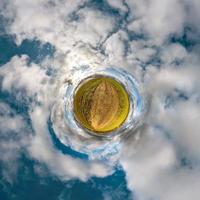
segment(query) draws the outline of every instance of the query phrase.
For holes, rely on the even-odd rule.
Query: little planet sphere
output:
[[[73,104],[74,110],[74,116],[80,125],[85,128],[100,135],[104,134],[108,134],[109,132],[113,131],[121,126],[128,116],[130,104],[129,100],[129,96],[124,86],[118,81],[113,78],[109,77],[101,76],[96,77],[91,77],[81,82],[77,88],[74,95],[74,100]]]

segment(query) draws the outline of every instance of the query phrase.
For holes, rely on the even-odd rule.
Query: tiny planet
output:
[[[110,77],[102,76],[96,77],[91,77],[84,80],[79,84],[75,92],[74,97],[73,106],[74,112],[74,116],[78,123],[83,127],[91,131],[101,135],[104,134],[108,134],[121,126],[128,116],[130,104],[129,99],[129,95],[122,83],[115,79]]]

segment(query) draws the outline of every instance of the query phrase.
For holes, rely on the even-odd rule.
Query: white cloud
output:
[[[45,163],[51,172],[65,180],[78,177],[82,180],[86,180],[91,176],[105,176],[109,173],[109,169],[101,163],[83,161],[63,154],[54,148],[47,130],[47,119],[49,115],[49,109],[53,100],[58,95],[57,91],[68,77],[70,69],[83,64],[90,64],[93,68],[96,64],[113,65],[124,67],[135,76],[151,96],[150,107],[145,126],[140,131],[142,136],[135,147],[135,140],[126,141],[122,152],[121,163],[125,170],[129,187],[139,200],[147,199],[176,200],[198,199],[200,195],[199,191],[200,183],[199,155],[200,151],[199,122],[200,118],[199,101],[200,97],[199,76],[199,47],[191,48],[190,52],[179,43],[171,43],[168,38],[173,35],[182,36],[185,28],[188,28],[187,37],[193,40],[199,38],[200,31],[199,26],[200,17],[199,12],[200,4],[198,0],[173,1],[169,0],[133,0],[119,1],[107,0],[108,4],[112,7],[120,10],[121,17],[128,14],[121,28],[117,17],[91,7],[81,0],[69,1],[24,0],[16,1],[5,1],[6,9],[1,13],[11,21],[7,27],[8,34],[15,34],[18,45],[24,39],[38,39],[42,42],[48,42],[56,47],[55,57],[37,65],[32,63],[28,65],[26,56],[12,58],[10,62],[1,67],[0,74],[3,78],[2,83],[2,89],[8,91],[25,89],[27,95],[32,97],[36,95],[38,100],[42,103],[41,108],[30,104],[29,113],[35,133],[31,138],[28,150],[31,157]],[[6,114],[0,120],[0,126],[2,131],[17,131],[24,127],[23,119],[17,115],[13,118]],[[45,65],[49,63],[52,64],[57,73],[55,77],[47,77]],[[13,149],[19,148],[22,143],[8,143],[2,145],[2,147],[15,145]],[[185,158],[190,166],[181,166],[182,158]],[[179,97],[177,90],[188,97],[184,100]],[[172,98],[170,106],[166,107],[166,97]],[[158,64],[153,63],[152,59],[159,60]],[[9,110],[5,104],[1,109]],[[9,159],[10,154],[5,154]]]
[[[26,123],[25,123],[23,118],[12,109],[8,104],[1,102],[0,105],[0,158],[2,170],[3,179],[11,183],[15,180],[18,168],[20,155],[24,150],[29,141],[29,131],[26,127]]]
[[[160,45],[167,40],[170,35],[176,35],[180,36],[185,26],[194,28],[199,31],[199,27],[198,22],[200,18],[198,12],[200,5],[198,0],[191,0],[193,1],[187,0],[183,1],[163,0],[162,1],[156,0],[134,0],[136,1],[126,0],[132,12],[130,14],[129,18],[130,22],[128,26],[129,29],[137,33],[147,34],[147,36],[151,38],[156,44]],[[191,37],[198,36],[191,33]]]
[[[129,188],[133,190],[137,198],[135,199],[148,199],[156,197],[155,192],[157,196],[159,194],[155,188],[157,188],[160,182],[159,181],[161,177],[170,171],[176,164],[176,158],[175,153],[173,147],[167,139],[158,131],[151,126],[144,131],[138,144],[134,145],[134,150],[131,151],[130,148],[131,144],[129,144],[129,148],[125,147],[122,154],[121,163],[127,174],[128,184]]]
[[[15,57],[8,63],[1,68],[0,74],[3,78],[2,85],[3,90],[12,91],[18,90],[19,91],[23,90],[27,91],[26,97],[31,97],[37,95],[36,102],[39,101],[41,106],[36,106],[34,102],[29,105],[29,114],[34,132],[28,137],[24,137],[23,141],[26,145],[25,146],[29,153],[30,157],[34,158],[42,163],[46,164],[50,171],[63,180],[67,180],[71,178],[78,178],[85,182],[90,176],[97,176],[102,177],[108,175],[111,171],[110,167],[97,161],[91,162],[84,160],[72,158],[71,156],[65,155],[54,147],[48,131],[47,123],[50,116],[49,110],[52,105],[52,100],[57,95],[54,92],[54,87],[58,87],[58,85],[52,85],[45,72],[45,68],[35,64],[28,65],[27,60],[27,56]],[[12,117],[6,116],[4,112],[4,116],[0,118],[0,122],[1,130],[5,133],[8,131],[12,131],[21,132],[21,126],[26,127],[23,123],[21,116]],[[2,148],[4,147],[17,148],[21,146],[21,143],[17,140],[8,142],[2,144]],[[7,106],[2,103],[2,109],[9,113]],[[9,157],[9,152],[4,155]],[[55,83],[59,83],[59,81]]]
[[[127,12],[128,10],[127,6],[124,4],[123,0],[117,0],[119,1],[113,0],[107,0],[108,4],[112,7],[116,9],[118,9],[123,12]]]
[[[133,192],[136,199],[152,199],[172,200],[181,199],[186,200],[190,198],[195,199],[200,196],[198,189],[200,186],[200,182],[198,178],[200,175],[200,167],[199,150],[200,139],[199,135],[200,127],[197,122],[200,120],[199,99],[200,95],[199,84],[199,70],[198,63],[199,57],[192,53],[188,53],[177,45],[164,49],[164,56],[161,56],[164,62],[160,70],[152,67],[146,71],[147,90],[152,96],[150,109],[146,121],[146,127],[141,132],[141,137],[137,145],[131,144],[125,145],[122,155],[121,163],[127,174],[127,178],[129,187]],[[184,59],[180,66],[173,63],[175,59]],[[188,96],[188,99],[180,98],[177,90]],[[166,98],[170,96],[171,100],[166,107]],[[169,49],[173,50],[173,54],[169,53]],[[134,146],[134,150],[130,150],[130,146]]]
[[[41,85],[48,81],[48,77],[45,73],[45,70],[40,68],[42,67],[32,63],[28,66],[28,57],[25,55],[21,56],[23,57],[19,57],[17,56],[13,57],[11,61],[1,67],[0,72],[0,76],[4,77],[3,78],[2,85],[2,90],[5,90],[10,91],[13,89],[25,89],[28,94],[28,96],[32,96],[35,94],[39,93],[41,89]]]
[[[185,48],[181,45],[177,43],[172,43],[174,44],[170,44],[166,46],[163,47],[165,48],[162,48],[161,54],[161,58],[163,62],[164,62],[166,66],[167,65],[173,64],[173,62],[178,61],[184,61],[184,59],[188,57],[187,52]]]
[[[136,62],[136,60],[140,62],[140,64],[142,63],[146,63],[152,58],[153,58],[156,52],[156,51],[151,45],[147,45],[147,43],[142,40],[136,40],[135,42],[135,40],[129,43],[130,45],[130,51],[128,55],[127,54],[127,58],[129,62],[133,62],[135,60]]]
[[[127,148],[122,155],[121,163],[125,170],[127,174],[128,186],[133,192],[135,200],[136,199],[146,200],[150,199],[175,200],[179,199],[186,200],[190,198],[195,199],[199,197],[200,193],[198,189],[200,185],[199,176],[200,176],[199,165],[196,165],[191,168],[187,166],[181,166],[180,162],[176,156],[176,146],[168,139],[163,135],[162,130],[161,132],[154,128],[149,128],[142,134],[144,134],[141,139],[134,152]]]
[[[104,16],[100,11],[88,9],[83,9],[76,13],[79,15],[80,19],[79,21],[73,23],[74,26],[75,24],[74,41],[80,41],[87,44],[87,43],[92,45],[95,46],[100,42],[104,40],[109,33],[113,30],[115,24],[113,23],[115,22],[113,18],[108,16]]]
[[[21,116],[17,115],[12,116],[12,110],[7,104],[0,102],[0,121],[1,133],[5,133],[10,132],[12,131],[17,133],[21,131],[21,129],[25,127],[23,120],[23,118]]]
[[[120,31],[114,34],[106,40],[105,45],[104,43],[105,49],[105,53],[108,55],[107,62],[113,65],[123,66],[127,64],[124,63],[125,48],[125,44],[124,42],[128,40],[126,32]]]
[[[31,156],[41,162],[44,162],[51,171],[63,180],[67,180],[73,178],[78,178],[85,181],[92,176],[104,177],[109,174],[109,167],[101,163],[94,161],[89,161],[78,159],[73,158],[69,155],[65,155],[57,150],[54,147],[48,132],[47,123],[48,115],[49,115],[48,111],[43,108],[36,107],[30,115],[35,133],[31,141],[31,143],[28,149]]]
[[[5,1],[6,8],[2,11],[5,17],[10,18],[14,20],[10,27],[7,27],[9,32],[13,34],[16,34],[17,38],[17,42],[20,43],[24,39],[29,38],[33,39],[36,37],[41,40],[51,42],[55,41],[59,43],[64,39],[57,36],[61,34],[66,37],[69,33],[68,28],[66,28],[67,21],[66,16],[71,13],[79,7],[84,1],[79,0],[71,1],[67,1],[63,2],[58,0],[53,2],[52,1],[42,0],[33,1],[29,0],[24,0],[22,1]]]
[[[65,1],[67,2],[56,0],[58,1],[53,2],[45,0],[37,1],[24,0],[22,1],[11,1],[6,3],[7,6],[5,10],[3,10],[4,16],[14,21],[7,28],[10,34],[16,34],[16,41],[19,45],[23,39],[32,39],[36,38],[44,42],[50,42],[51,44],[56,46],[57,50],[64,52],[70,51],[72,47],[78,43],[82,43],[91,45],[95,46],[99,42],[105,39],[108,33],[111,32],[114,26],[114,19],[108,16],[104,16],[102,12],[88,8],[84,8],[80,10],[77,10],[79,6],[83,5],[84,1],[79,0],[73,1]],[[77,20],[71,20],[69,15],[76,11]]]

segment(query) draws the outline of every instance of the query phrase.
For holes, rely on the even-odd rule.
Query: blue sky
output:
[[[34,0],[1,0],[0,5],[0,176],[0,199],[42,199],[46,198],[57,199],[101,199],[172,200],[179,200],[198,199],[200,195],[200,161],[199,157],[200,149],[199,123],[200,117],[200,89],[199,84],[200,70],[199,65],[200,57],[199,38],[200,4],[198,0],[104,0],[100,1],[68,0]],[[63,113],[62,101],[63,87],[74,69],[88,65],[91,69],[110,66],[123,68],[134,76],[144,92],[150,99],[148,112],[144,120],[144,125],[134,132],[130,138],[121,142],[121,148],[117,155],[117,162],[105,162],[97,160],[89,160],[69,146],[61,148],[52,136],[49,121],[52,108],[56,101]],[[136,131],[139,136],[136,142],[135,136]]]

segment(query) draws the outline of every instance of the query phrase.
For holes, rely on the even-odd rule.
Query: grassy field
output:
[[[100,134],[108,134],[108,132],[112,131],[120,127],[125,120],[129,112],[129,96],[124,87],[116,80],[109,77],[95,77],[97,78],[92,78],[83,82],[77,89],[74,96],[74,111],[75,117],[80,124],[84,127],[90,130]]]

